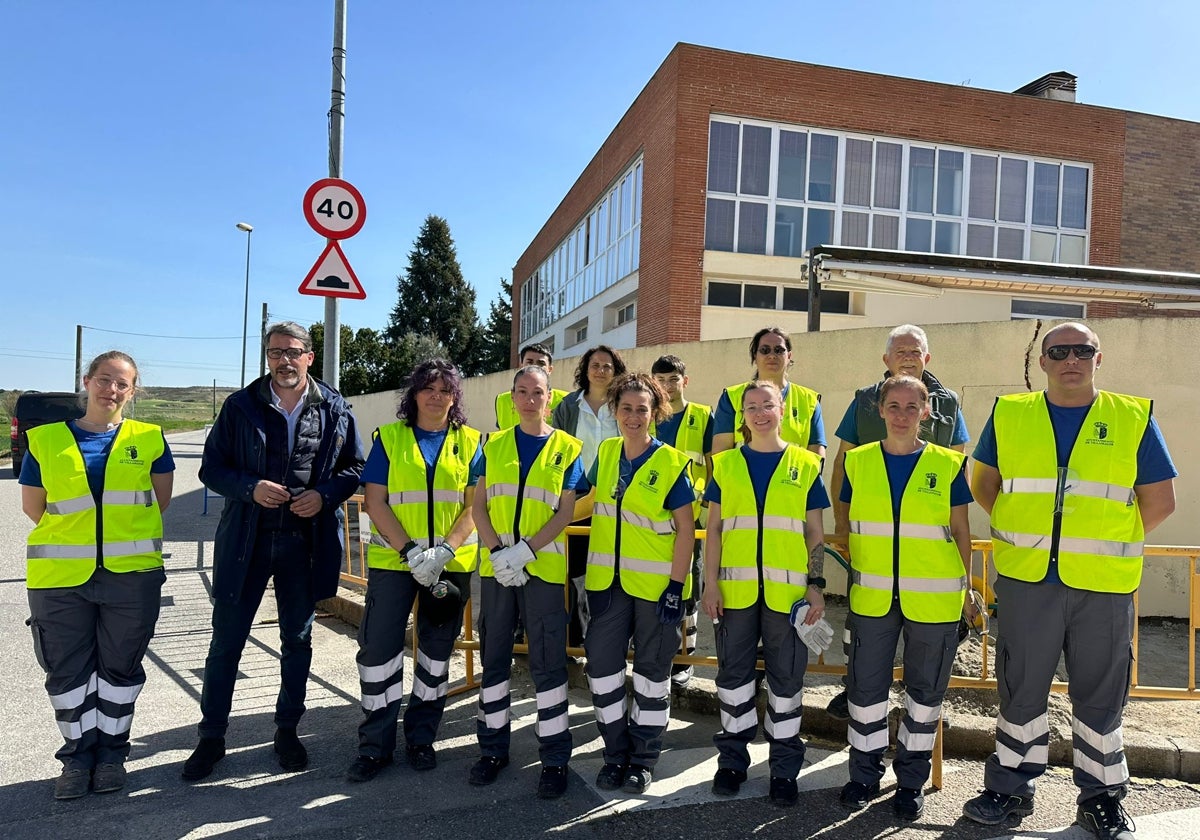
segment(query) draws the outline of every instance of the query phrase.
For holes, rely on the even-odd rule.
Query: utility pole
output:
[[[344,137],[345,75],[345,63],[346,0],[334,0],[334,32],[332,58],[331,106],[328,113],[329,177],[342,179],[342,158]],[[326,296],[324,319],[324,381],[336,390],[339,386],[340,360],[340,339],[339,298]]]
[[[83,371],[82,364],[82,337],[83,325],[76,324],[76,331],[75,362],[75,379],[70,391],[77,392],[81,389]]]
[[[267,302],[262,302],[262,314],[259,345],[260,377],[266,375],[266,369],[265,360],[266,362],[265,349],[266,335],[268,323],[268,306]]]
[[[216,385],[217,381],[214,377],[212,388],[212,418],[214,422],[217,416],[216,399]]]

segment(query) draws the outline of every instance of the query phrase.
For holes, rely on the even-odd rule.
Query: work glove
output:
[[[443,542],[436,547],[423,551],[415,561],[410,561],[410,570],[417,583],[421,586],[428,587],[437,581],[447,564],[454,559],[454,551]]]
[[[506,587],[520,587],[529,581],[529,576],[522,570],[514,570],[507,566],[503,566],[495,568],[495,578],[497,582]]]
[[[670,580],[657,603],[656,612],[659,622],[664,625],[671,626],[679,624],[683,620],[684,612],[682,595],[684,584],[678,581]]]
[[[790,613],[790,622],[801,640],[813,654],[818,656],[828,649],[832,642],[834,635],[833,627],[822,617],[812,624],[804,624],[810,605],[806,599],[800,599],[793,606]]]
[[[411,569],[412,565],[423,553],[425,549],[415,541],[411,540],[401,548],[400,552],[404,557]]]
[[[491,554],[491,561],[493,566],[502,565],[514,571],[522,571],[527,564],[535,559],[535,554],[526,540],[522,539],[513,546],[501,549]]]

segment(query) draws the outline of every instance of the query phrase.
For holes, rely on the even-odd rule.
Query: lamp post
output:
[[[246,365],[246,349],[248,322],[248,299],[250,268],[250,242],[253,226],[244,222],[238,222],[235,227],[247,234],[246,258],[245,271],[245,286],[243,320],[243,327],[241,363],[241,386],[245,387]]]

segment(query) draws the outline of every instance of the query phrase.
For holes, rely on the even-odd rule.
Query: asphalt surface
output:
[[[8,468],[0,468],[0,734],[0,838],[134,837],[139,838],[434,838],[485,835],[496,840],[541,836],[662,838],[995,838],[999,837],[1084,838],[1086,834],[1072,827],[1075,792],[1067,770],[1053,769],[1040,783],[1035,814],[1017,825],[986,828],[963,820],[960,807],[982,784],[980,761],[947,760],[942,791],[927,790],[925,817],[916,824],[897,824],[888,805],[895,781],[885,775],[883,796],[864,811],[851,813],[838,806],[835,795],[847,778],[845,743],[811,741],[799,806],[784,810],[766,801],[765,743],[752,745],[756,763],[740,797],[718,802],[709,791],[716,758],[710,740],[719,723],[711,715],[676,710],[654,784],[643,797],[599,792],[592,784],[601,763],[599,742],[585,692],[572,690],[571,723],[576,745],[569,793],[561,800],[547,803],[534,798],[538,769],[532,726],[533,696],[519,659],[515,682],[512,764],[492,787],[474,788],[465,781],[478,752],[474,740],[475,697],[470,692],[451,698],[438,743],[439,767],[419,775],[401,761],[370,783],[352,785],[342,775],[356,753],[358,710],[354,628],[334,618],[322,619],[314,629],[314,663],[301,735],[312,759],[305,773],[280,772],[271,749],[273,704],[278,685],[278,644],[271,594],[265,599],[242,664],[225,759],[210,779],[192,786],[179,780],[180,766],[194,745],[202,670],[208,639],[212,536],[222,502],[210,498],[208,516],[202,516],[203,493],[196,477],[202,436],[194,432],[170,438],[178,465],[175,500],[167,514],[167,581],[159,626],[146,660],[148,679],[134,718],[128,785],[121,792],[56,803],[51,788],[60,768],[52,753],[61,744],[25,627],[24,540],[31,526],[20,512],[19,489]],[[1193,838],[1200,835],[1200,789],[1188,783],[1136,779],[1126,804],[1138,823],[1138,838]]]

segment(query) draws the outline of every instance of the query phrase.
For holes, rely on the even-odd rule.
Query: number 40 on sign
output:
[[[304,211],[306,220],[315,231],[326,238],[338,240],[347,239],[358,233],[365,223],[366,209],[362,194],[351,184],[341,179],[327,178],[316,181],[306,191],[304,199]]]

